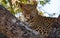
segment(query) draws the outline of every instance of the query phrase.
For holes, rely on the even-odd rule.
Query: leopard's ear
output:
[[[38,3],[36,2],[38,1],[33,1],[33,5],[35,6],[36,9]]]
[[[25,5],[23,3],[19,3],[19,5],[21,8]]]
[[[22,3],[20,3],[19,6],[22,10],[26,10],[26,6],[27,8],[26,4]]]

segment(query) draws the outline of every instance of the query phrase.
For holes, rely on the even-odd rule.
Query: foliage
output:
[[[29,4],[27,3],[32,4],[34,3],[31,1],[37,1],[35,0],[0,0],[0,4],[7,8],[12,14],[15,14],[19,12],[22,12],[22,10],[19,5],[19,3]],[[50,1],[48,0],[47,0],[40,1],[40,4],[43,5],[47,3],[48,2]]]
[[[40,0],[40,4],[43,5],[44,5],[49,2],[51,1],[49,0]]]

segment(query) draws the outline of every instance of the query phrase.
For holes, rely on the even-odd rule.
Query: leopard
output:
[[[23,17],[22,18],[24,18],[24,21],[27,21],[30,20],[32,18],[33,14],[35,15],[37,15],[38,10],[37,12],[36,5],[37,5],[37,2],[35,2],[34,4],[24,4],[24,3],[19,3],[20,4],[20,9],[24,11],[22,11],[22,15]],[[35,13],[32,12],[35,12]],[[32,14],[30,15],[30,14]],[[35,10],[36,10],[36,11]],[[36,13],[36,14],[35,13]]]
[[[33,30],[27,25],[30,25],[26,23],[19,20],[18,21],[18,17],[17,19],[12,13],[11,15],[11,12],[4,7],[5,6],[0,5],[0,37],[2,34],[2,38],[4,35],[4,38],[6,37],[7,38],[40,38],[38,35],[40,34],[38,32]]]
[[[39,15],[34,17],[33,16],[33,20],[32,18],[29,22],[32,28],[33,29],[39,32],[44,36],[48,36],[48,34],[51,30],[52,29],[52,25],[56,20],[57,22],[57,18],[44,17],[43,17]]]
[[[23,10],[23,12],[22,12],[24,16],[27,20],[28,21],[25,21],[29,23],[31,28],[34,30],[38,31],[39,32],[44,36],[48,36],[50,31],[51,31],[52,27],[52,25],[56,20],[57,22],[57,18],[47,17],[39,15],[39,13],[37,9],[37,3],[34,4],[36,5],[32,4],[34,5],[30,4],[22,4],[20,5]]]

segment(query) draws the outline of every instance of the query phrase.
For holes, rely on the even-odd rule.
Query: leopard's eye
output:
[[[31,20],[35,15],[33,14],[31,14],[30,16]]]
[[[34,17],[30,16],[31,19]]]

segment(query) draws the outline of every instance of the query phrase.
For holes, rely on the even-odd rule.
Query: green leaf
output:
[[[46,5],[45,4],[51,1],[49,0],[44,0],[40,1],[41,6],[42,5]]]
[[[40,4],[43,5],[46,3],[44,1],[40,1]]]
[[[2,0],[3,3],[6,4],[7,4],[7,1],[6,0]]]
[[[45,0],[45,2],[49,2],[51,0]]]

